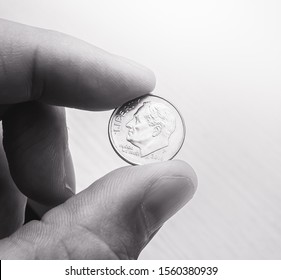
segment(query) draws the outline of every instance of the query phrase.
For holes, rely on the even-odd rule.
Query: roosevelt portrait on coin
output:
[[[148,101],[149,102],[144,102],[134,115],[133,118],[125,125],[128,129],[128,133],[126,138],[128,142],[140,149],[141,158],[168,146],[170,137],[176,129],[176,119],[170,109],[166,105],[159,103]]]

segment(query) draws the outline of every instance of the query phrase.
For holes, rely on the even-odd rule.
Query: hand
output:
[[[26,26],[0,19],[0,116],[3,126],[3,146],[0,145],[0,214],[0,259],[135,259],[165,221],[184,205],[193,195],[197,185],[196,176],[190,166],[180,160],[135,167],[131,166],[118,169],[101,178],[84,191],[74,196],[75,182],[72,163],[67,141],[67,133],[64,108],[55,106],[64,106],[90,110],[105,110],[114,108],[129,100],[152,91],[155,84],[155,78],[151,71],[126,59],[112,55],[75,38],[54,32]],[[50,209],[39,221],[31,221],[23,226],[25,206],[27,197],[35,205],[42,205]]]

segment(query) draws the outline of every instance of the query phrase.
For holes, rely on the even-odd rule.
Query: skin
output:
[[[82,192],[75,196],[75,180],[72,162],[68,145],[64,106],[89,110],[106,110],[114,108],[129,100],[150,92],[155,88],[155,77],[150,70],[131,61],[108,53],[87,43],[63,34],[6,21],[0,19],[0,116],[3,128],[3,142],[0,146],[0,235],[0,259],[136,259],[141,251],[166,221],[191,199],[195,191],[197,182],[195,173],[187,163],[180,161],[174,161],[142,166],[127,166],[113,171],[98,180]],[[27,198],[37,212],[45,213],[39,221],[31,221],[23,226],[25,206]]]

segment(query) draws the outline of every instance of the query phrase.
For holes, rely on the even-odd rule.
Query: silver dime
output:
[[[139,165],[156,162],[160,162],[172,159],[178,152],[183,144],[185,136],[185,127],[183,119],[177,109],[168,101],[160,97],[153,95],[146,95],[130,101],[115,109],[109,121],[108,132],[110,141],[117,154],[124,160],[133,165]]]

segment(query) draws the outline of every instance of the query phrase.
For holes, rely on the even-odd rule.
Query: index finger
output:
[[[37,100],[50,104],[92,110],[101,110],[114,108],[129,100],[152,91],[155,85],[155,76],[151,71],[144,67],[127,59],[106,52],[85,42],[61,33],[28,26],[0,19],[0,40],[1,44],[0,55],[0,104],[9,104]]]

